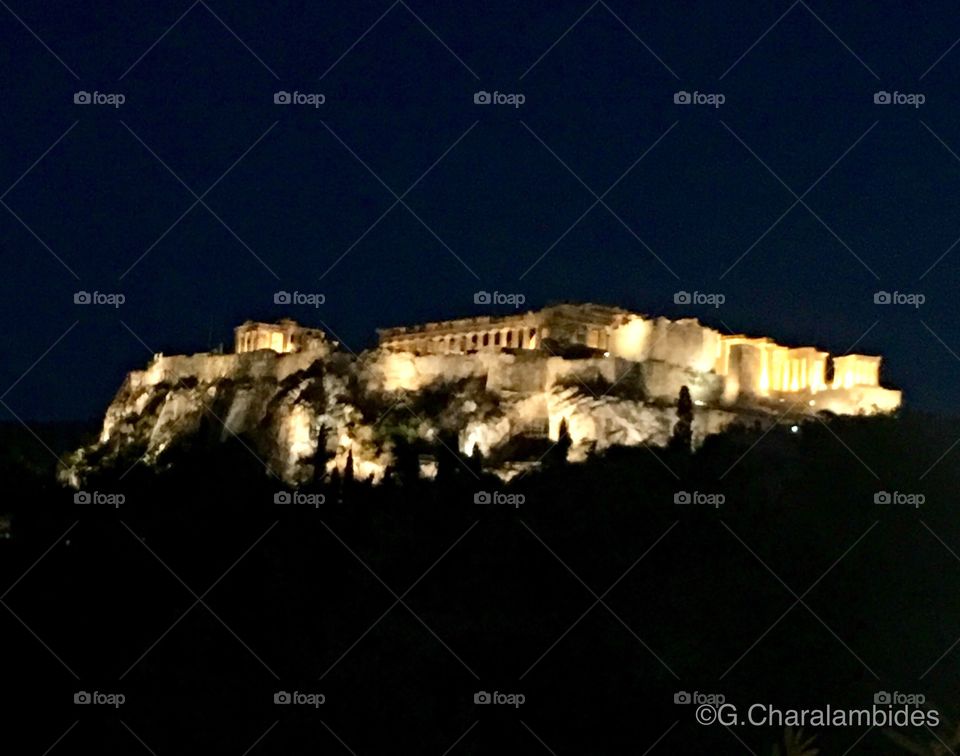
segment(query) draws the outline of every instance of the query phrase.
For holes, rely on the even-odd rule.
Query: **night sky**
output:
[[[325,329],[356,352],[375,344],[375,328],[491,312],[473,301],[476,290],[523,294],[529,310],[557,301],[593,301],[671,317],[694,316],[722,330],[771,336],[782,343],[884,355],[883,382],[903,389],[908,406],[953,413],[960,398],[960,309],[955,305],[960,255],[960,20],[955,3],[848,2],[701,3],[551,2],[306,2],[48,3],[0,2],[0,246],[3,264],[0,279],[0,412],[30,421],[99,417],[127,372],[144,366],[152,352],[191,353],[232,342],[232,328],[245,320],[290,317]],[[321,307],[274,305],[277,290],[324,294]],[[724,294],[720,307],[674,305],[676,291]],[[477,91],[524,95],[522,106],[474,104]],[[122,306],[74,304],[77,291],[124,295]],[[922,306],[873,303],[876,291],[924,295]],[[325,95],[324,104],[274,104],[276,91]],[[124,95],[123,105],[73,103],[78,91]],[[724,95],[723,105],[674,103],[677,91]],[[924,96],[922,105],[874,103],[877,91]]]

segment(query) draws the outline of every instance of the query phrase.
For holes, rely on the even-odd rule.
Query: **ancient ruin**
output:
[[[838,414],[889,412],[900,405],[900,392],[879,386],[880,357],[855,354],[834,357],[814,347],[786,347],[766,337],[723,334],[692,319],[672,321],[665,318],[650,318],[615,307],[564,304],[515,315],[476,317],[379,330],[380,347],[391,352],[409,352],[417,355],[450,354],[466,355],[507,350],[537,350],[555,354],[577,345],[607,357],[640,363],[659,362],[674,368],[722,377],[720,395],[708,397],[727,406],[741,397],[807,399]]]
[[[283,319],[274,324],[248,321],[235,329],[235,353],[251,352],[260,349],[270,349],[281,354],[321,349],[327,346],[326,334],[322,330],[304,327],[289,319]]]
[[[666,445],[676,418],[676,402],[681,388],[687,387],[696,407],[692,428],[694,445],[736,422],[795,423],[819,413],[870,415],[895,411],[901,404],[901,392],[880,386],[880,357],[855,354],[834,356],[812,346],[788,347],[767,338],[723,334],[692,319],[653,318],[612,306],[561,304],[522,314],[475,317],[379,330],[379,346],[358,355],[342,351],[322,332],[285,319],[275,323],[247,322],[235,329],[234,354],[157,355],[144,370],[131,372],[108,409],[98,444],[74,452],[59,473],[62,480],[76,487],[92,470],[124,460],[160,466],[167,450],[212,426],[220,442],[240,437],[272,473],[289,484],[299,484],[343,469],[349,454],[357,477],[379,481],[393,468],[398,443],[412,444],[427,460],[445,435],[465,457],[479,452],[488,469],[507,479],[537,460],[511,458],[520,439],[556,440],[563,422],[572,440],[567,459],[576,461],[615,445]],[[418,411],[407,409],[425,394],[435,399]],[[425,476],[437,466],[420,464]]]

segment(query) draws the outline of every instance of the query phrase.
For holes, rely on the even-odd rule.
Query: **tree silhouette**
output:
[[[458,447],[457,435],[450,431],[442,431],[438,437],[439,445],[436,449],[437,463],[437,482],[443,485],[452,485],[458,483],[461,479],[464,468],[467,464],[457,451]]]
[[[569,449],[572,445],[572,441],[566,419],[562,417],[558,432],[558,439],[548,452],[544,459],[545,466],[550,467],[561,466],[567,463]]]
[[[314,469],[313,482],[319,484],[323,483],[326,475],[326,464],[330,456],[326,448],[326,443],[327,433],[325,428],[321,428],[318,434],[316,445],[316,449],[311,460]]]
[[[672,450],[687,452],[691,452],[692,438],[693,404],[688,387],[685,385],[680,388],[677,405],[677,421],[674,426],[669,445]]]
[[[403,437],[399,436],[395,438],[393,454],[394,454],[394,472],[398,482],[402,485],[408,485],[416,483],[419,477],[419,457],[417,449]]]
[[[483,457],[478,444],[475,444],[472,453],[469,458],[468,463],[469,467],[478,478],[483,473]]]
[[[351,447],[348,453],[344,468],[343,479],[344,486],[349,486],[353,484],[354,480],[354,461]]]

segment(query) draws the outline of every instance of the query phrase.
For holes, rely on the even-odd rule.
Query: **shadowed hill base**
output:
[[[425,483],[400,471],[376,488],[347,478],[293,492],[266,475],[241,438],[222,445],[216,454],[181,448],[163,475],[136,466],[126,477],[89,480],[88,493],[124,495],[120,506],[74,504],[74,494],[6,470],[14,537],[0,542],[0,567],[9,591],[3,616],[7,681],[19,696],[4,725],[9,738],[30,737],[28,712],[42,706],[64,730],[82,720],[57,748],[121,753],[137,749],[122,720],[158,753],[242,753],[276,722],[253,753],[298,753],[317,748],[372,753],[408,744],[407,751],[441,754],[465,734],[452,753],[535,752],[540,738],[554,753],[641,754],[670,729],[655,753],[738,753],[742,747],[725,727],[696,725],[693,706],[673,703],[676,692],[719,695],[738,706],[869,708],[879,690],[920,693],[947,718],[960,716],[956,653],[948,652],[960,629],[960,532],[956,498],[960,477],[955,450],[936,462],[960,436],[959,422],[907,413],[899,418],[843,419],[763,432],[742,430],[711,437],[695,454],[623,447],[572,466],[547,451],[543,468],[506,485],[440,447],[437,480]],[[825,754],[845,752],[867,727],[805,728]],[[768,754],[785,729],[780,725],[732,728],[756,754]],[[121,709],[72,704],[76,690],[124,693]],[[862,753],[905,753],[878,727],[860,741]],[[276,691],[325,694],[321,706],[273,704]],[[520,706],[473,703],[478,691],[525,696]],[[925,744],[935,737],[922,727],[903,732]],[[921,494],[920,506],[898,503]]]

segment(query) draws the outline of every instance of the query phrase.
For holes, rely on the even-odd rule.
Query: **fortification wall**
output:
[[[292,373],[305,369],[325,355],[317,352],[307,352],[279,354],[269,349],[239,354],[218,354],[202,353],[191,355],[156,356],[144,371],[134,371],[129,374],[130,388],[137,389],[162,383],[174,384],[187,379],[195,379],[202,383],[211,383],[225,379],[269,379],[282,380]]]
[[[484,377],[490,372],[491,367],[502,361],[511,361],[514,357],[508,354],[482,353],[468,356],[452,354],[416,355],[411,352],[393,352],[381,349],[370,353],[363,367],[365,377],[374,389],[391,392],[400,390],[417,391],[440,380],[451,382],[473,377]]]
[[[621,325],[611,329],[609,339],[609,352],[625,359],[641,362],[647,359],[649,355],[651,336],[654,326],[654,322],[640,317],[632,317]]]
[[[711,404],[719,403],[722,398],[725,380],[721,376],[680,367],[669,363],[650,360],[641,364],[638,369],[642,377],[643,384],[649,397],[657,401],[675,403],[683,386],[687,386],[693,400]]]
[[[719,352],[721,335],[717,331],[702,325],[694,319],[671,321],[665,318],[659,318],[655,321],[650,338],[649,359],[659,360],[698,371],[705,372],[714,370]]]
[[[824,410],[838,414],[871,414],[892,412],[899,408],[902,400],[902,391],[875,386],[854,386],[849,388],[828,389],[816,394],[813,400],[815,404],[813,408],[817,410]]]

